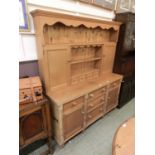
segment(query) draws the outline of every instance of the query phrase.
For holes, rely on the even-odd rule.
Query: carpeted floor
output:
[[[55,144],[55,150],[53,155],[111,155],[112,153],[112,143],[115,132],[122,122],[135,115],[135,100],[133,99],[129,102],[126,105],[120,109],[116,109],[112,111],[102,118],[97,121],[83,132],[74,137],[72,140],[65,144],[64,148],[60,149],[57,144],[56,146]],[[28,155],[39,155],[48,148],[46,144]]]

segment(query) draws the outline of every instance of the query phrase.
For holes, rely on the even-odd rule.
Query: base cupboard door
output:
[[[109,112],[110,111],[117,106],[118,102],[119,89],[121,88],[118,87],[116,87],[114,88],[110,90],[109,89],[108,95],[106,108],[106,112]]]
[[[21,139],[20,143],[21,143],[20,145],[28,144],[38,139],[40,138],[38,137],[45,136],[46,132],[45,134],[46,127],[45,120],[46,118],[45,117],[44,110],[42,109],[38,109],[40,110],[37,110],[27,115],[22,116],[19,121],[20,121],[20,139]]]
[[[66,141],[75,135],[83,129],[84,121],[84,111],[83,106],[81,107],[76,107],[74,110],[74,108],[70,111],[68,113],[64,113],[63,118],[64,135],[64,140]]]

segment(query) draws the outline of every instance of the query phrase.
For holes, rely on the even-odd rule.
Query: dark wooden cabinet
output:
[[[51,143],[51,132],[52,134],[51,127],[51,121],[49,105],[48,100],[44,98],[44,99],[36,103],[32,103],[20,105],[19,108],[20,106],[19,116],[20,134],[19,138],[20,148],[21,149],[34,142],[38,140],[47,138],[48,139],[49,151],[52,152]]]
[[[122,25],[120,26],[120,30],[117,47],[116,50],[114,65],[113,71],[116,73],[123,74],[124,78],[123,77],[123,82],[121,86],[120,92],[119,99],[118,107],[121,107],[131,99],[135,96],[135,81],[134,83],[135,75],[135,15],[136,14],[127,12],[128,13],[122,13],[116,14],[116,20],[122,22]]]

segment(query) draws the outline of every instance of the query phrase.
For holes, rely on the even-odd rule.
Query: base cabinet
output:
[[[107,100],[106,112],[112,111],[111,110],[115,107],[116,107],[118,103],[118,99],[119,91],[120,87],[117,86],[117,87],[110,90],[109,89]]]
[[[19,108],[20,109],[19,114],[19,131],[20,129],[19,141],[20,149],[22,149],[32,143],[41,139],[48,139],[49,152],[52,153],[51,140],[52,133],[51,126],[51,118],[50,113],[49,102],[45,97],[44,99],[36,103],[32,103],[20,105]]]
[[[88,92],[83,94],[84,95],[62,104],[59,104],[55,102],[52,102],[53,109],[55,109],[53,113],[55,115],[52,117],[56,119],[52,120],[55,122],[54,136],[59,145],[62,145],[80,132],[84,130],[93,123],[110,111],[115,108],[118,104],[118,97],[122,78],[121,76],[119,79],[113,79],[113,81],[109,82],[109,81],[104,85],[96,89],[94,89]]]
[[[73,105],[67,109],[66,110],[63,114],[63,123],[64,133],[64,137],[65,141],[69,139],[82,130],[84,126],[84,104],[83,102],[79,103],[75,101],[74,101],[70,103],[66,103]]]

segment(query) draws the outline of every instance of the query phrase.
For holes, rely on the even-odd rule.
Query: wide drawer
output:
[[[121,82],[121,80],[117,80],[117,81],[112,82],[109,87],[111,89],[119,86]]]
[[[70,102],[64,104],[63,108],[63,112],[65,112],[69,110],[80,106],[81,104],[81,107],[84,103],[84,97],[80,97]]]
[[[104,96],[98,97],[98,98],[91,101],[87,102],[87,112],[91,111],[92,110],[98,106],[99,105],[107,103],[106,102],[106,95],[102,95]]]
[[[104,112],[105,109],[103,105],[101,105],[99,106],[95,109],[87,114],[87,118],[86,119],[87,125],[89,125],[95,121],[100,117],[103,116]]]
[[[99,97],[104,95],[106,92],[106,88],[107,90],[106,86],[104,87],[103,87],[94,91],[92,91],[92,92],[88,94],[88,101],[91,101]]]

